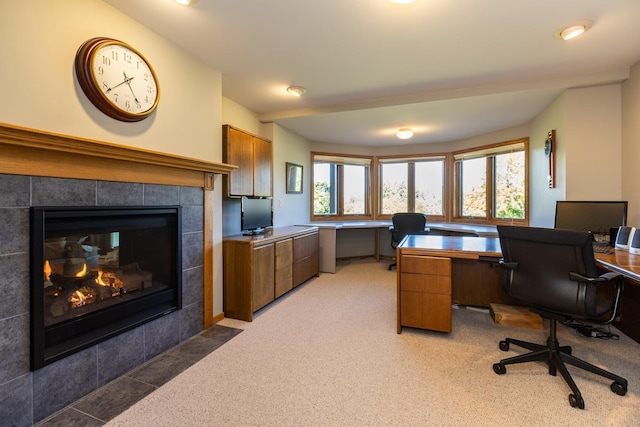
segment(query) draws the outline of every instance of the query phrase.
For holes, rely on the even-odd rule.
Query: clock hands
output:
[[[140,103],[137,98],[132,88],[130,83],[133,78],[134,77],[128,78],[127,78],[126,74],[123,70],[123,74],[125,78],[125,82],[126,82],[133,96],[134,100],[139,107],[140,105]]]
[[[130,85],[130,81],[133,80],[133,77],[129,78],[127,78],[126,74],[123,72],[125,79],[124,81],[112,87],[109,87],[105,92],[105,93],[109,93],[112,90],[126,83],[126,84]]]
[[[127,77],[126,73],[123,71],[124,80],[114,86],[108,88],[105,92],[107,94],[114,89],[122,85],[127,84],[133,96],[134,100],[139,107],[140,103],[136,96],[130,83],[135,78],[133,77]]]

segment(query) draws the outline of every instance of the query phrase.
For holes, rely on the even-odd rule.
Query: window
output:
[[[314,189],[313,198],[313,219],[318,220],[337,217],[347,217],[370,218],[370,195],[371,169],[372,157],[354,157],[338,155],[326,155],[312,152],[313,172],[312,184]]]
[[[506,220],[514,222],[526,222],[528,217],[528,206],[527,202],[528,186],[527,174],[528,166],[527,160],[528,140],[524,139],[506,143],[454,153],[455,185],[455,208],[454,219],[459,220],[477,220],[495,223]]]
[[[391,215],[397,212],[419,212],[427,214],[430,218],[437,217],[444,219],[445,211],[445,156],[436,156],[434,157],[414,158],[410,159],[386,158],[379,160],[380,204],[379,212],[381,216]]]

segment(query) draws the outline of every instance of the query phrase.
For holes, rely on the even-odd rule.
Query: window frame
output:
[[[450,169],[453,175],[453,189],[452,200],[453,204],[452,221],[460,223],[491,224],[495,225],[507,223],[521,225],[528,225],[530,216],[529,205],[529,137],[478,147],[452,152]],[[525,211],[523,219],[507,218],[498,218],[494,216],[495,196],[495,156],[520,151],[524,153],[524,175]],[[470,217],[461,215],[462,194],[461,177],[462,171],[461,160],[469,160],[476,158],[486,158],[486,193],[485,202],[487,217]]]
[[[419,162],[438,161],[442,161],[443,165],[443,215],[433,215],[427,214],[429,220],[439,222],[446,221],[449,208],[449,171],[450,157],[448,153],[431,153],[427,154],[404,156],[380,156],[376,158],[377,183],[376,200],[376,218],[383,220],[390,220],[394,214],[386,214],[382,212],[382,202],[383,180],[382,167],[384,164],[401,163],[407,163],[407,193],[409,196],[407,203],[407,212],[415,212],[415,164]]]
[[[374,219],[374,215],[372,211],[372,191],[374,160],[373,156],[352,155],[318,152],[311,152],[311,182],[310,211],[311,221],[357,220],[370,220]],[[336,181],[337,185],[337,203],[336,214],[317,215],[314,208],[315,194],[315,167],[316,163],[326,163],[335,164],[337,167]],[[364,188],[365,208],[365,214],[344,214],[344,165],[357,165],[366,167]],[[326,161],[320,162],[316,161],[319,158]]]

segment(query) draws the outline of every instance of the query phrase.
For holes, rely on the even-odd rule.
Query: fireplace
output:
[[[31,207],[31,369],[35,370],[55,361],[121,333],[181,308],[181,206],[156,206],[152,207]]]

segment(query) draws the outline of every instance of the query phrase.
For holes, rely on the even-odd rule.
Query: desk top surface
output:
[[[497,228],[493,226],[474,224],[453,223],[431,222],[427,221],[426,227],[436,230],[450,231],[485,237],[498,237]],[[301,225],[310,226],[314,226],[320,228],[345,229],[352,228],[386,228],[392,225],[392,221],[385,221],[378,220],[374,221],[314,221]]]
[[[640,255],[632,254],[625,250],[617,249],[609,254],[603,254],[595,253],[596,263],[611,271],[619,273],[638,282],[640,285]]]
[[[398,247],[403,255],[418,255],[439,256],[453,258],[477,259],[481,257],[494,257],[498,258],[502,256],[499,239],[490,237],[443,236],[425,235],[411,235],[402,241]],[[619,273],[635,281],[640,284],[640,255],[631,254],[626,250],[617,249],[609,254],[595,253],[596,264],[610,271]]]
[[[398,247],[403,254],[417,254],[448,257],[453,258],[477,259],[480,257],[494,257],[498,258],[502,257],[499,239],[494,237],[456,236],[420,235],[409,235],[402,241]]]

